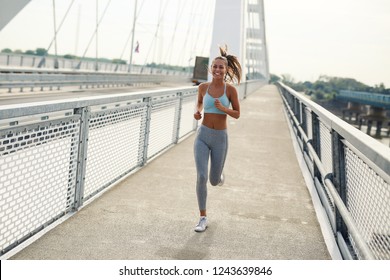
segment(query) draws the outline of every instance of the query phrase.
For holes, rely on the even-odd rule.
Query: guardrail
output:
[[[170,83],[179,83],[187,80],[189,83],[192,74],[184,68],[180,71],[136,65],[121,64],[106,62],[82,61],[75,59],[69,59],[57,57],[47,57],[19,54],[0,53],[0,88],[7,88],[9,93],[14,89],[18,89],[22,92],[26,89],[33,91],[36,87],[43,91],[46,87],[51,90],[55,88],[59,89],[65,86],[80,86],[80,88],[91,86],[129,86],[143,84]]]
[[[119,86],[131,86],[145,84],[176,83],[190,82],[190,78],[185,76],[173,75],[151,74],[139,74],[94,72],[78,71],[39,70],[23,69],[12,70],[8,69],[1,73],[0,74],[0,88],[7,88],[9,93],[16,88],[22,92],[25,89],[32,91],[36,88],[40,88],[41,92],[44,88],[48,88],[51,90],[55,88],[59,89],[66,86],[92,87]]]
[[[130,73],[135,74],[156,74],[179,75],[186,75],[187,71],[179,71],[136,65],[121,64],[117,63],[105,62],[90,60],[71,59],[59,57],[55,57],[47,56],[47,57],[32,55],[9,53],[0,53],[0,66],[4,68],[15,69],[21,68],[33,70],[34,69],[46,71],[50,70],[73,71],[75,70],[86,71],[117,72],[122,73],[128,73],[130,67]]]
[[[74,213],[87,202],[91,201],[100,193],[106,190],[191,133],[196,129],[197,123],[193,118],[197,91],[197,87],[186,87],[176,89],[120,94],[71,100],[0,106],[0,246],[1,256],[7,258],[18,246],[46,228],[67,218]],[[239,86],[240,97],[243,98],[267,82],[263,81],[252,81]]]
[[[384,145],[340,119],[309,99],[281,83],[277,83],[289,118],[289,123],[293,130],[321,201],[327,215],[337,243],[344,259],[390,259],[390,149]]]

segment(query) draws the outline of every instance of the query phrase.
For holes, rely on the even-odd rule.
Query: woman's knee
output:
[[[213,186],[215,186],[219,184],[220,182],[221,177],[220,179],[220,177],[210,176],[210,184]]]
[[[207,183],[207,174],[198,174],[197,177],[197,184],[198,186],[202,185],[206,185]]]

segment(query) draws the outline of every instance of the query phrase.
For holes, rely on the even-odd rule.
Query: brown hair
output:
[[[227,73],[225,79],[232,82],[237,81],[238,85],[240,83],[241,79],[241,75],[242,69],[237,57],[233,55],[228,54],[227,51],[227,47],[225,44],[225,48],[219,47],[220,52],[221,56],[218,56],[214,58],[213,62],[217,59],[221,59],[225,61],[227,66]]]

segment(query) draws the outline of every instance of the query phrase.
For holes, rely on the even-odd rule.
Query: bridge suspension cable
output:
[[[56,24],[56,15],[55,0],[53,0],[53,15],[54,21],[53,19],[54,29],[54,36],[46,50],[46,51],[39,64],[38,67],[42,67],[45,63],[45,59],[54,41],[55,43],[55,56],[57,59],[57,36],[64,22],[67,17],[72,6],[75,0],[72,0],[72,1],[68,7],[68,8],[59,25],[57,29]],[[55,64],[55,68],[58,68],[58,61],[56,60]]]
[[[155,49],[155,45],[154,44],[156,43],[158,34],[161,24],[161,22],[164,16],[164,14],[166,10],[168,1],[164,3],[166,4],[162,10],[161,7],[162,5],[160,1],[160,10],[158,18],[158,20],[154,36],[148,50],[145,60],[144,65],[146,65],[152,48],[154,47]]]
[[[94,37],[97,36],[98,30],[98,28],[102,21],[104,17],[111,2],[111,0],[109,0],[106,5],[102,15],[99,20],[98,17],[98,10],[96,13],[97,20],[95,29],[85,50],[82,57],[81,56],[80,61],[76,68],[77,69],[79,69],[81,65],[83,59],[84,59],[87,52]],[[96,49],[98,49],[98,45],[96,41]],[[97,0],[96,3],[98,2]],[[96,66],[97,68],[97,63]],[[97,70],[99,69],[94,69]],[[97,59],[97,56],[96,57]]]
[[[180,21],[182,14],[183,16],[183,11],[185,6],[183,1],[181,1],[177,10],[176,18],[175,23],[174,29],[170,42],[174,43],[177,32],[177,28]],[[172,51],[173,53],[173,48],[167,48],[167,49],[163,62],[166,63],[166,61],[171,61]],[[167,58],[168,56],[168,60]]]

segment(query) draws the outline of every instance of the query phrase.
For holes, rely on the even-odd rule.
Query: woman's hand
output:
[[[200,120],[202,117],[201,113],[198,111],[195,113],[194,112],[194,117],[196,120]]]
[[[223,112],[225,112],[224,110],[225,108],[222,104],[218,98],[216,98],[214,104],[216,108]]]

